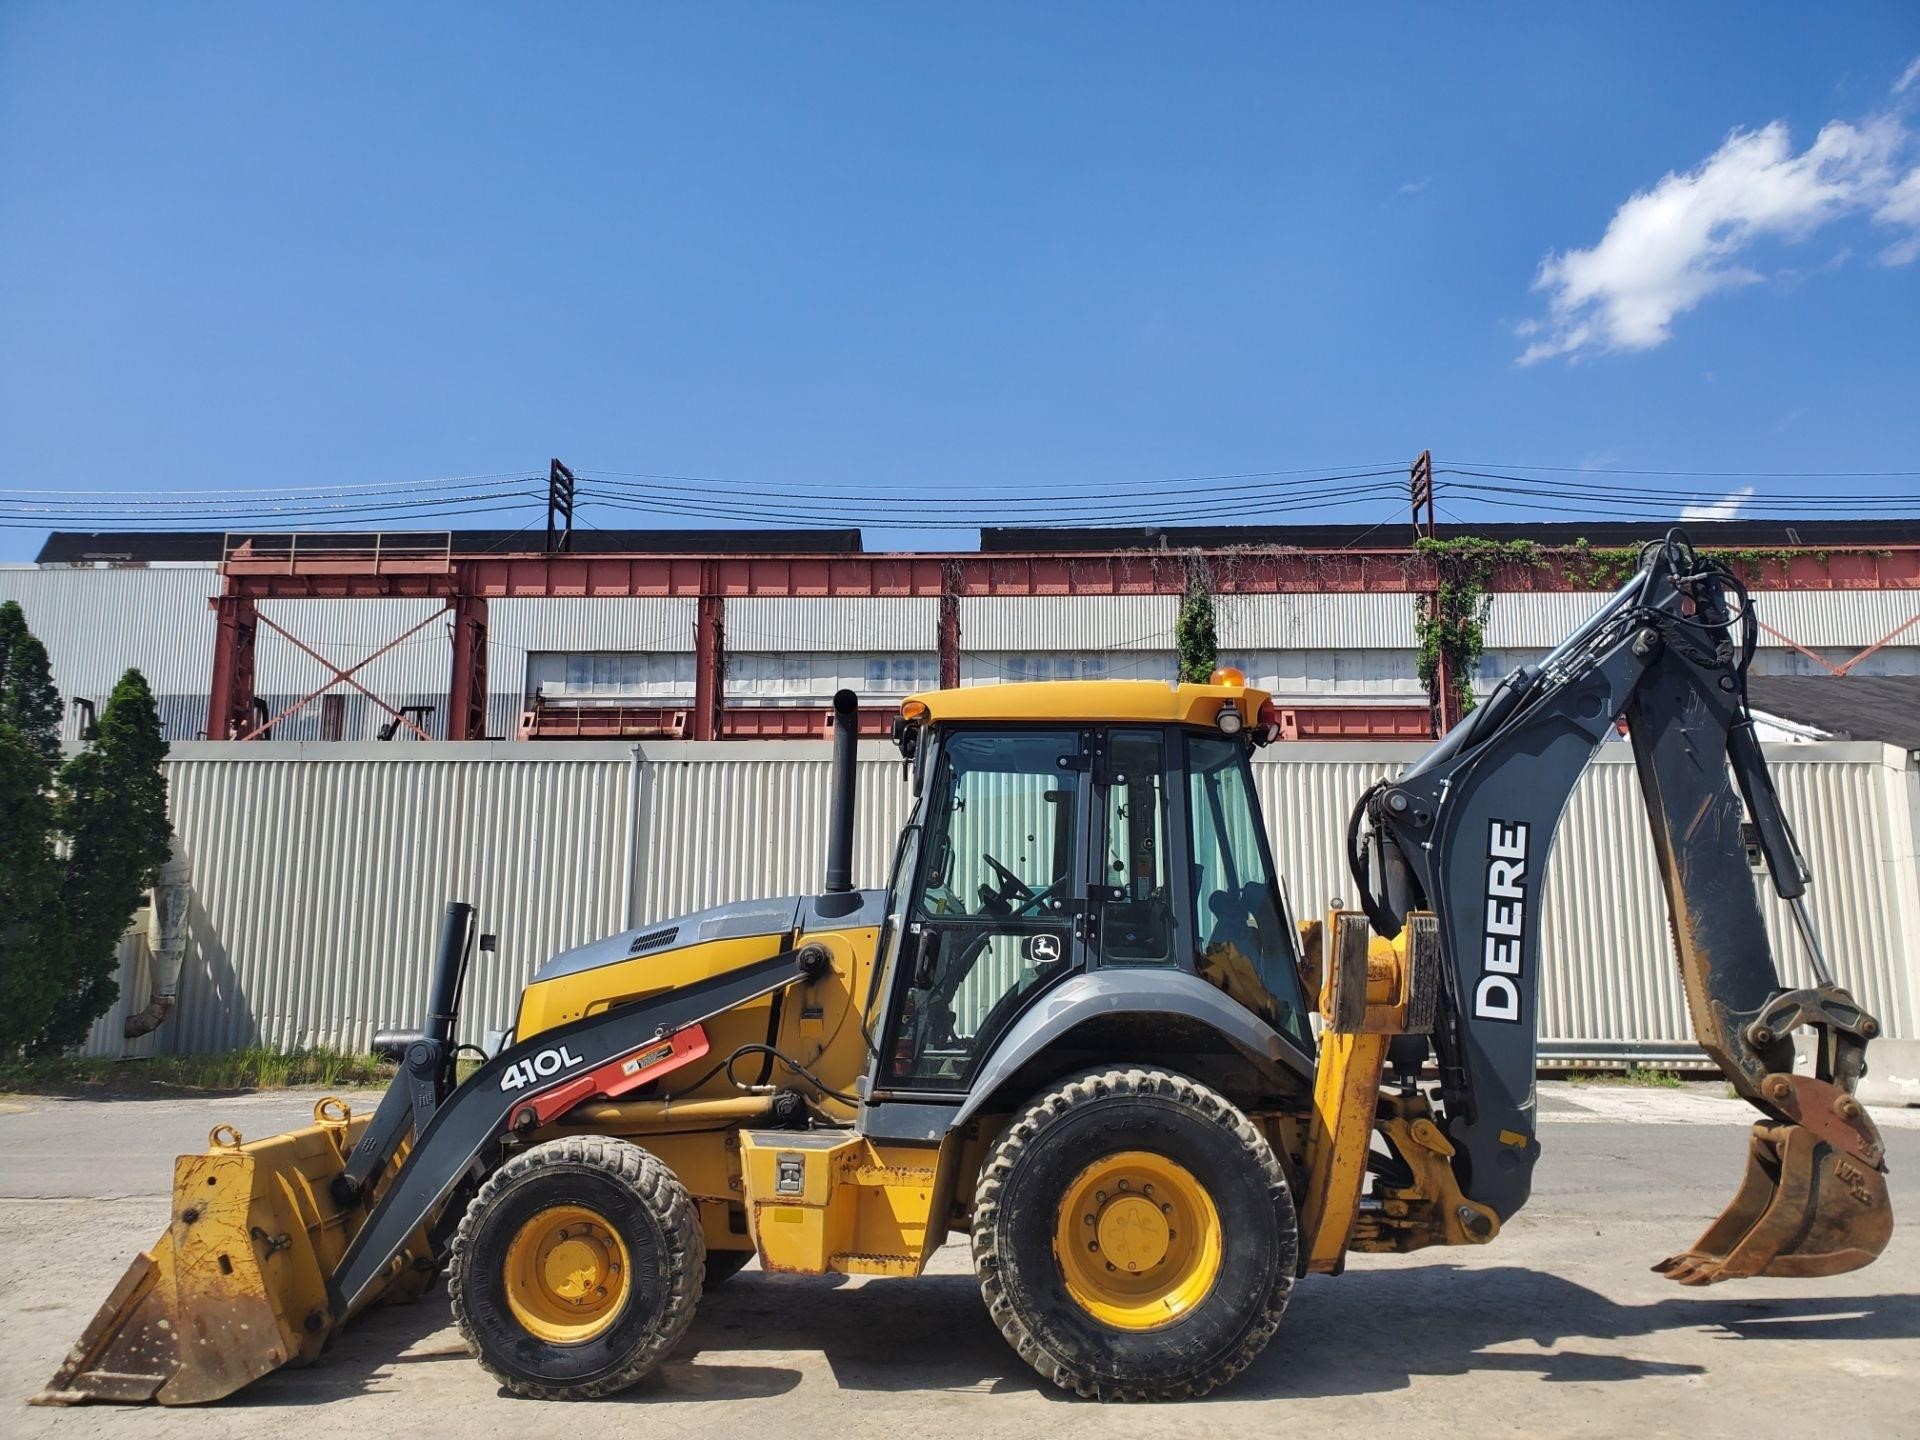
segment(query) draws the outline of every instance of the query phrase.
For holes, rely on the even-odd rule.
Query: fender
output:
[[[1195,975],[1177,970],[1130,968],[1091,971],[1071,976],[1042,995],[1008,1030],[971,1083],[968,1096],[954,1116],[948,1129],[956,1129],[968,1122],[1019,1067],[1069,1031],[1093,1019],[1118,1014],[1178,1015],[1200,1023],[1220,1034],[1265,1075],[1287,1071],[1311,1088],[1314,1062],[1285,1037],[1208,982]]]

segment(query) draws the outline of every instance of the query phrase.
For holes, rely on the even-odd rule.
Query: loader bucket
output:
[[[133,1263],[34,1404],[63,1405],[93,1401],[185,1405],[220,1399],[281,1365],[311,1363],[333,1328],[326,1283],[368,1210],[336,1203],[329,1188],[368,1120],[331,1097],[315,1106],[315,1124],[249,1144],[230,1125],[215,1126],[207,1153],[178,1157],[168,1232]],[[411,1262],[427,1254],[423,1235],[416,1235],[389,1278],[383,1299],[413,1298],[431,1282],[431,1269]]]
[[[1884,1171],[1858,1153],[1863,1148],[1878,1161],[1878,1136],[1866,1148],[1795,1123],[1762,1122],[1752,1126],[1746,1174],[1734,1199],[1692,1247],[1652,1267],[1680,1284],[1699,1286],[1724,1280],[1763,1276],[1802,1278],[1829,1276],[1864,1267],[1878,1257],[1891,1237],[1893,1224]]]

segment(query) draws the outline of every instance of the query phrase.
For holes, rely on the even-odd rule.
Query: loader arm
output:
[[[1523,666],[1404,776],[1368,791],[1349,826],[1349,862],[1373,927],[1393,937],[1411,910],[1429,909],[1439,918],[1445,983],[1435,1039],[1445,1124],[1462,1193],[1507,1219],[1527,1201],[1535,1160],[1540,907],[1551,840],[1578,778],[1617,720],[1629,730],[1695,1036],[1740,1095],[1762,1110],[1748,1181],[1720,1223],[1667,1267],[1693,1284],[1740,1274],[1820,1274],[1868,1263],[1891,1235],[1880,1137],[1852,1094],[1875,1023],[1832,978],[1805,907],[1806,870],[1773,788],[1745,701],[1755,622],[1743,585],[1727,568],[1699,556],[1677,530],[1645,551],[1641,568],[1587,623],[1537,666]],[[1784,988],[1768,938],[1742,834],[1743,800],[1778,894],[1790,905],[1817,984],[1805,989]],[[1792,1031],[1804,1023],[1816,1033],[1817,1074],[1794,1076]]]

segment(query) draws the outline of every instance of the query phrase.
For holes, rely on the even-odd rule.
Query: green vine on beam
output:
[[[1433,564],[1438,584],[1434,595],[1416,597],[1415,623],[1419,646],[1418,675],[1429,694],[1435,694],[1443,658],[1462,715],[1474,708],[1472,681],[1485,647],[1485,626],[1492,602],[1491,583],[1502,565],[1540,566],[1542,559],[1539,547],[1527,539],[1502,541],[1470,536],[1445,539],[1419,538],[1414,549]]]
[[[1461,715],[1473,709],[1472,679],[1485,649],[1485,627],[1493,597],[1490,588],[1501,566],[1543,570],[1558,566],[1567,583],[1578,589],[1615,591],[1640,567],[1641,546],[1595,547],[1583,537],[1566,546],[1542,547],[1528,540],[1496,541],[1472,535],[1447,539],[1418,538],[1414,549],[1434,565],[1439,588],[1433,597],[1416,596],[1415,623],[1419,646],[1419,678],[1430,694],[1434,694],[1443,656],[1453,681]],[[1832,558],[1829,550],[1754,547],[1704,550],[1702,555],[1723,562],[1756,581],[1769,566],[1789,567],[1793,561],[1810,558],[1824,566]],[[1848,551],[1853,554],[1885,556],[1889,551]]]

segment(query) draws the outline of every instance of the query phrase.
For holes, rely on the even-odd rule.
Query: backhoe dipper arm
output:
[[[1593,753],[1621,717],[1629,729],[1695,1035],[1736,1089],[1776,1122],[1755,1130],[1805,1129],[1826,1151],[1802,1158],[1822,1174],[1841,1167],[1833,1188],[1872,1191],[1884,1158],[1878,1134],[1852,1095],[1875,1024],[1832,979],[1804,907],[1805,867],[1780,807],[1745,704],[1745,671],[1753,649],[1754,621],[1739,579],[1674,533],[1646,549],[1641,569],[1587,623],[1537,666],[1523,666],[1400,780],[1375,786],[1356,809],[1349,860],[1373,927],[1392,937],[1412,908],[1435,912],[1448,964],[1436,1040],[1445,1123],[1462,1192],[1506,1219],[1525,1203],[1539,1147],[1535,1139],[1539,928],[1546,862],[1565,805]],[[1808,990],[1782,988],[1742,836],[1743,798],[1778,893],[1791,904],[1818,983]],[[1744,1189],[1727,1219],[1746,1201],[1771,1215],[1777,1192],[1808,1177],[1779,1174],[1787,1136],[1767,1137],[1779,1153],[1756,1158],[1769,1182],[1757,1198]],[[1805,1023],[1818,1035],[1818,1075],[1794,1076],[1791,1031]],[[1883,1182],[1860,1205],[1890,1226]],[[1787,1269],[1770,1255],[1760,1259],[1766,1273],[1830,1273]],[[1834,1202],[1816,1195],[1806,1204],[1831,1221]]]

